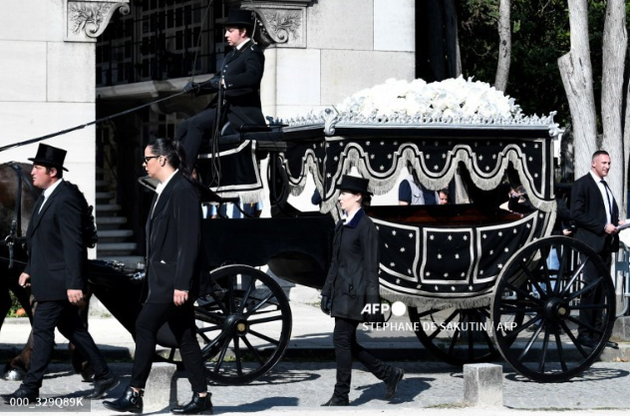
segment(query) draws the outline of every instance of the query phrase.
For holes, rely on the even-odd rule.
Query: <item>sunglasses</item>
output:
[[[145,164],[151,159],[158,158],[161,156],[145,156],[144,155],[143,160]]]

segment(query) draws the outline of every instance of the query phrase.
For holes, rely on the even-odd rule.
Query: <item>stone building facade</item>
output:
[[[205,107],[207,98],[169,97],[179,92],[192,75],[198,82],[211,77],[223,58],[224,47],[221,23],[230,8],[239,7],[254,10],[258,19],[256,38],[265,48],[266,63],[261,93],[264,115],[284,119],[306,114],[340,102],[353,93],[392,78],[412,80],[416,73],[415,44],[415,0],[214,0],[144,0],[42,0],[35,2],[7,2],[0,6],[0,52],[3,57],[0,74],[5,83],[0,91],[0,145],[23,141],[87,123],[140,106],[146,106],[139,110],[47,140],[49,144],[67,149],[68,179],[78,184],[91,202],[101,209],[96,217],[103,217],[114,209],[119,210],[113,215],[124,217],[129,230],[113,241],[118,244],[129,242],[129,250],[140,255],[144,220],[151,195],[137,185],[136,179],[144,174],[141,162],[142,150],[151,137],[173,136],[177,124]],[[35,153],[37,145],[27,145],[0,154],[0,161],[24,160]],[[109,189],[97,190],[96,171],[108,185]],[[95,196],[114,193],[112,200],[100,201]],[[103,223],[100,230],[110,227]]]
[[[129,11],[128,0],[82,0],[45,0],[22,2],[3,2],[0,6],[0,78],[3,82],[0,92],[0,147],[24,141],[91,122],[96,118],[94,86],[96,38],[106,29],[112,15],[119,11],[125,13]],[[64,177],[78,185],[92,204],[95,199],[95,126],[89,126],[70,133],[46,140],[48,144],[68,150],[66,165],[69,171]],[[0,162],[15,161],[25,161],[36,154],[37,143],[6,150],[0,154]]]

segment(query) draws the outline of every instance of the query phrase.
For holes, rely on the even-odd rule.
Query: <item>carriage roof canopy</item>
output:
[[[551,140],[562,133],[553,119],[553,114],[546,116],[525,116],[512,99],[487,84],[461,78],[428,84],[419,79],[411,82],[390,80],[384,84],[355,94],[337,107],[328,108],[321,113],[290,120],[284,131],[284,138],[290,144],[285,161],[294,195],[298,195],[303,191],[308,171],[313,174],[318,191],[324,196],[322,211],[327,212],[333,208],[335,200],[335,186],[352,166],[356,167],[362,176],[370,178],[371,191],[378,195],[386,193],[394,187],[401,170],[411,163],[421,182],[432,190],[446,187],[453,178],[460,163],[465,165],[475,185],[483,190],[495,189],[501,182],[509,166],[514,167],[534,206],[543,211],[553,210],[553,158]]]

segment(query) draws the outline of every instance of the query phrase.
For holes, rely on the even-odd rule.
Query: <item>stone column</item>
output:
[[[236,7],[240,4],[242,8],[255,11],[258,23],[254,31],[254,38],[262,47],[266,48],[265,54],[266,58],[265,71],[261,86],[261,98],[264,114],[274,116],[278,114],[278,105],[282,105],[287,99],[285,91],[296,91],[296,89],[310,89],[309,85],[295,85],[292,73],[294,68],[291,62],[287,61],[287,56],[294,56],[289,50],[303,50],[307,47],[306,36],[307,6],[311,0],[267,0],[246,2],[234,1],[227,1],[232,7]],[[298,52],[298,61],[306,62],[301,59],[302,54]],[[317,100],[313,100],[311,104],[318,105]],[[316,77],[320,71],[316,71]]]

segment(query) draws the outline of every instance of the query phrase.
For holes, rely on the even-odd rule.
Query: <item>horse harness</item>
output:
[[[14,245],[17,243],[22,243],[26,241],[25,237],[21,235],[21,221],[22,199],[22,187],[24,182],[28,186],[34,198],[36,198],[37,194],[32,184],[26,180],[25,176],[19,164],[15,162],[12,162],[8,164],[16,173],[17,178],[16,201],[13,218],[9,234],[5,237],[4,242],[9,251],[9,264],[8,268],[12,268],[14,264]]]

